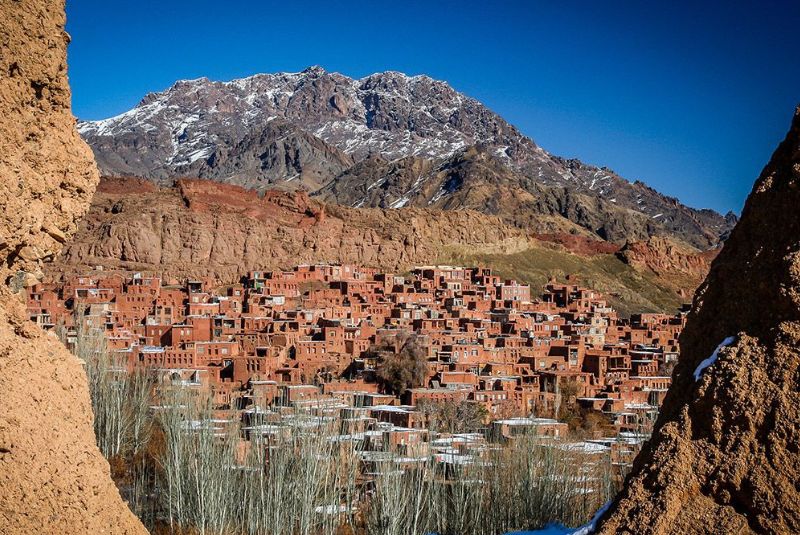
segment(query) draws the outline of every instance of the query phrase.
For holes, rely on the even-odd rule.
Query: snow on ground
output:
[[[390,206],[390,208],[394,209],[403,207],[408,203],[409,199],[407,196],[405,196],[393,202]]]
[[[516,532],[507,535],[591,535],[596,528],[597,523],[602,515],[609,509],[611,502],[608,502],[596,512],[590,522],[578,528],[569,528],[556,524],[550,525],[538,530],[520,532]]]
[[[705,369],[709,367],[714,364],[718,357],[719,352],[721,349],[730,345],[735,341],[735,336],[729,336],[722,341],[717,347],[714,351],[711,356],[701,361],[695,370],[694,375],[695,381],[699,381],[700,377]]]

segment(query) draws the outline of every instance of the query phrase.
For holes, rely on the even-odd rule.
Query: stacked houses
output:
[[[251,271],[239,283],[220,287],[210,280],[165,281],[140,274],[74,277],[58,285],[38,285],[28,291],[28,316],[45,329],[60,329],[73,344],[81,328],[101,329],[115,361],[130,370],[143,366],[157,371],[168,382],[209,390],[219,408],[239,412],[241,418],[279,406],[336,407],[356,429],[364,429],[363,421],[381,422],[402,431],[389,439],[412,443],[427,425],[418,405],[442,402],[481,405],[488,436],[510,438],[521,429],[537,429],[549,435],[566,434],[567,424],[556,420],[568,406],[571,414],[592,415],[606,426],[591,438],[602,442],[612,428],[615,438],[637,436],[653,419],[670,383],[671,368],[679,355],[678,337],[685,322],[684,314],[640,314],[621,319],[601,294],[568,277],[564,284],[552,280],[534,297],[529,285],[501,278],[490,269],[476,267],[424,266],[402,275],[349,265],[301,265],[290,271]],[[401,333],[413,337],[428,370],[424,379],[396,396],[383,389],[377,373],[382,361],[376,347]]]

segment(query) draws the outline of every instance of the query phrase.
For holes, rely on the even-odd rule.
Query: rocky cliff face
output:
[[[651,272],[664,283],[675,287],[682,297],[688,301],[692,296],[688,293],[684,293],[686,288],[697,288],[708,274],[711,261],[715,258],[720,249],[713,249],[701,252],[665,237],[653,237],[646,240],[626,243],[616,254],[620,259],[640,271],[646,270]]]
[[[108,179],[101,183],[89,214],[81,224],[80,232],[67,246],[57,261],[56,273],[84,271],[101,264],[105,269],[144,270],[176,277],[193,276],[211,276],[226,282],[236,281],[246,270],[284,268],[308,262],[342,262],[398,270],[439,260],[447,247],[468,247],[500,252],[514,252],[525,247],[529,240],[521,231],[504,225],[498,218],[467,211],[441,213],[420,209],[398,211],[374,209],[355,209],[321,203],[300,192],[267,191],[263,196],[240,187],[201,180],[179,180],[175,188],[158,188],[145,181],[134,179]]]
[[[0,41],[3,52],[0,62],[0,106],[3,112],[0,127],[0,163],[3,173],[0,190],[4,206],[0,217],[0,252],[4,261],[0,267],[0,280],[7,284],[12,276],[25,278],[25,273],[35,274],[40,271],[41,265],[59,251],[66,237],[75,230],[76,222],[83,214],[92,196],[98,177],[96,168],[91,162],[91,152],[75,132],[75,121],[70,112],[70,94],[66,76],[65,48],[68,37],[63,30],[64,16],[59,2],[35,2],[30,6],[4,0]],[[43,24],[36,22],[40,14],[45,19]]]
[[[216,82],[205,79],[179,81],[166,91],[147,95],[134,109],[109,119],[80,123],[80,132],[93,148],[102,172],[111,176],[134,175],[170,185],[174,177],[200,177],[256,188],[301,188],[321,194],[326,201],[357,207],[398,208],[408,206],[459,209],[468,198],[468,207],[510,220],[523,213],[519,223],[541,231],[551,213],[559,213],[579,227],[618,243],[658,235],[668,235],[701,248],[713,247],[731,228],[736,216],[724,217],[710,210],[693,210],[639,182],[630,183],[610,170],[552,156],[480,102],[457,92],[446,83],[423,76],[409,76],[396,72],[379,73],[357,80],[313,66],[300,73],[262,74],[228,82]],[[530,202],[505,208],[498,198],[519,193]],[[487,167],[502,170],[488,176]]]
[[[68,533],[147,533],[120,497],[110,477],[109,468],[95,445],[87,383],[81,365],[54,336],[46,335],[26,319],[24,302],[14,293],[40,276],[45,261],[52,259],[76,227],[76,221],[85,213],[99,177],[88,147],[78,137],[70,110],[70,94],[66,73],[66,43],[64,2],[59,0],[0,0],[0,155],[0,260],[0,390],[3,398],[0,423],[0,534]]]
[[[694,306],[681,339],[682,354],[652,438],[638,458],[625,487],[601,523],[598,533],[800,533],[800,410],[800,211],[800,109],[788,134],[757,181],[743,211],[742,218],[712,266],[709,275],[696,294]]]

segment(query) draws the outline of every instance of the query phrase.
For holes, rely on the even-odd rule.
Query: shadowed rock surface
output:
[[[713,264],[707,279],[696,293],[694,306],[680,340],[682,353],[671,388],[665,400],[652,438],[638,458],[621,494],[603,520],[597,533],[677,534],[696,533],[800,533],[800,305],[800,110],[796,112],[790,131],[758,179],[746,203],[741,219]],[[694,376],[699,364],[713,354],[719,343],[733,335],[733,343],[719,351],[717,360],[704,370],[697,381]]]
[[[26,534],[147,533],[122,500],[109,475],[109,466],[96,447],[87,382],[81,364],[54,336],[44,333],[26,318],[25,304],[18,291],[41,276],[43,263],[53,258],[76,227],[76,221],[85,213],[99,177],[89,148],[78,137],[70,110],[70,91],[67,81],[64,1],[57,0],[0,0],[0,203],[3,207],[0,224],[0,391],[0,534]]]

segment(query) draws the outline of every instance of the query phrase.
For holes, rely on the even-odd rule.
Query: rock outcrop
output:
[[[75,230],[76,222],[83,214],[93,194],[98,177],[90,150],[80,139],[75,129],[75,121],[70,112],[70,93],[67,81],[65,52],[68,36],[63,30],[64,18],[62,2],[15,2],[6,0],[2,4],[0,76],[0,165],[4,176],[0,184],[0,196],[3,200],[3,209],[0,215],[0,250],[3,260],[0,270],[1,282],[8,284],[11,276],[21,272],[34,274],[40,270],[42,262],[53,257],[59,251],[67,236]]]
[[[645,270],[650,271],[666,285],[674,287],[679,294],[687,300],[691,298],[691,294],[685,293],[687,288],[697,288],[708,274],[711,262],[719,252],[718,248],[700,251],[665,237],[652,237],[647,240],[630,242],[620,249],[617,255],[621,260],[641,271]]]
[[[147,533],[124,503],[110,477],[109,468],[95,444],[87,382],[80,364],[55,337],[44,333],[26,319],[24,302],[17,292],[40,277],[44,262],[54,257],[75,229],[77,220],[85,213],[99,177],[89,149],[78,137],[70,110],[70,92],[67,80],[64,0],[0,0],[0,198],[3,208],[0,220],[0,401],[0,534]]]
[[[302,192],[267,191],[263,196],[240,187],[201,180],[179,180],[174,188],[159,188],[139,179],[104,179],[99,187],[90,212],[82,222],[78,234],[68,244],[54,265],[53,274],[85,272],[98,264],[106,270],[147,271],[170,277],[209,276],[223,282],[235,281],[248,270],[288,268],[301,263],[320,262],[341,262],[397,270],[441,260],[448,246],[508,253],[524,249],[529,243],[528,237],[519,230],[504,225],[498,218],[468,211],[438,212],[421,209],[396,210],[356,209],[320,203]]]
[[[682,353],[652,438],[636,460],[622,492],[601,522],[598,533],[674,534],[711,533],[800,533],[800,327],[800,191],[800,109],[789,132],[758,179],[746,203],[741,220],[711,267],[708,277],[696,294],[693,308],[680,341]]]

